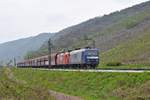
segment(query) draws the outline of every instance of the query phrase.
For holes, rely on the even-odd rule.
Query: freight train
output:
[[[92,68],[96,68],[96,67],[99,63],[99,49],[95,48],[82,48],[84,49],[80,49],[71,51],[56,53],[50,55],[50,56],[48,55],[32,59],[27,60],[20,62],[17,63],[17,67],[26,68],[26,67],[39,68],[57,68],[55,69],[60,68],[71,68],[76,69],[78,68],[83,69],[87,68],[91,69]]]

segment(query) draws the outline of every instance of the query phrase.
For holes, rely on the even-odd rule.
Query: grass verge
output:
[[[17,78],[13,73],[11,69],[7,68],[3,68],[3,70],[1,67],[0,72],[0,100],[2,99],[3,100],[55,100],[55,98],[49,93],[48,89],[45,88],[40,86],[37,84],[31,85],[33,84],[28,84],[28,82],[24,80],[20,79]]]
[[[12,69],[17,79],[26,81],[29,86],[38,86],[42,87],[56,91],[65,93],[70,95],[79,96],[84,99],[87,100],[149,100],[150,96],[150,73],[147,72],[143,73],[100,73],[80,72],[60,72],[54,71],[56,72],[40,70],[32,69]]]

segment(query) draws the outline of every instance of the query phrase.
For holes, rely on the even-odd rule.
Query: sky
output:
[[[80,23],[89,19],[92,18],[106,14],[126,8],[143,2],[148,1],[149,0],[0,0],[0,43],[1,43],[18,39],[37,35],[40,33],[47,32],[57,32],[67,27]]]

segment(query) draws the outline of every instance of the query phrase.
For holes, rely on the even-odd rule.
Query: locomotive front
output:
[[[83,53],[84,60],[86,64],[94,68],[99,64],[99,59],[100,61],[99,56],[99,50],[97,49],[85,49],[85,51]]]

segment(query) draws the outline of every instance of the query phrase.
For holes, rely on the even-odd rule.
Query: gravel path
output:
[[[38,68],[34,68],[32,69],[38,70],[42,70],[55,71],[61,71],[70,72],[68,71],[75,72],[98,72],[96,73],[103,72],[113,72],[117,73],[115,72],[124,73],[128,73],[126,72],[131,73],[137,73],[150,72],[150,70],[131,70],[133,69],[125,70],[122,69],[121,71],[121,69],[117,70],[113,69],[115,70],[107,70],[109,69],[105,70],[97,69],[98,70],[90,69],[85,70],[81,69],[50,69]]]
[[[66,94],[61,93],[50,90],[51,91],[49,91],[51,95],[55,97],[56,100],[84,100],[79,97],[66,95]]]

